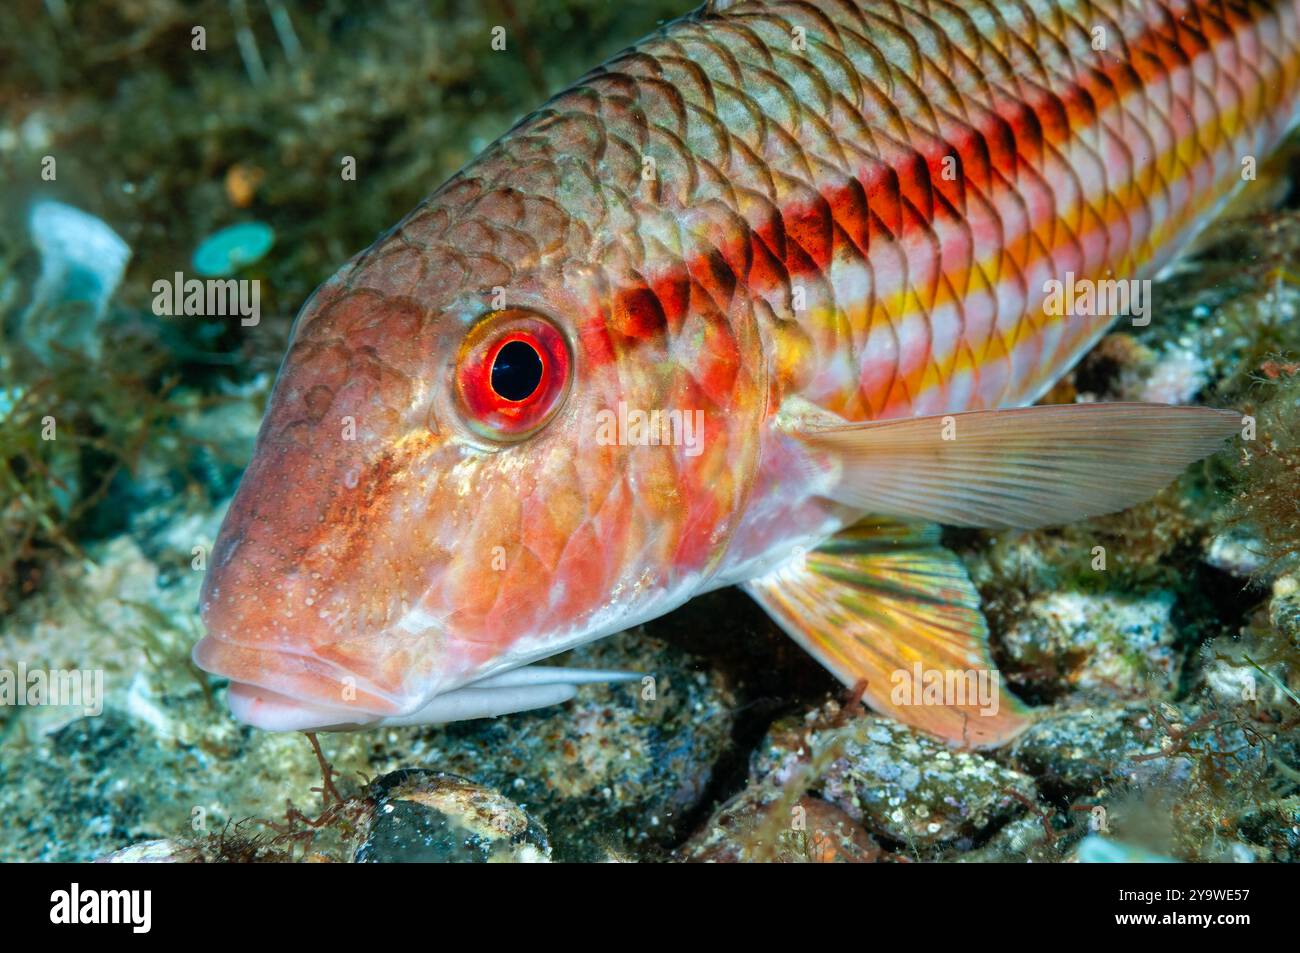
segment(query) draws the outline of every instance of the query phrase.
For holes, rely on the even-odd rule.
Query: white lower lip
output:
[[[408,714],[384,716],[313,705],[242,683],[231,683],[228,696],[231,712],[238,720],[266,730],[277,731],[325,730],[367,727],[436,724],[501,715],[559,704],[573,698],[579,684],[626,681],[639,679],[636,673],[537,666],[525,666],[517,669],[497,674],[436,696],[422,707]]]
[[[317,706],[246,683],[231,682],[228,692],[228,702],[232,715],[239,721],[268,731],[289,731],[312,730],[338,725],[367,723],[377,717],[363,712],[361,718],[344,710]]]

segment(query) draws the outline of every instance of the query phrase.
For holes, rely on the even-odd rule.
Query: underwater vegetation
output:
[[[0,391],[0,665],[103,670],[103,711],[0,706],[0,859],[250,861],[583,860],[854,862],[1090,861],[1121,857],[1292,862],[1300,858],[1300,322],[1300,195],[1291,185],[1300,162],[1294,145],[1275,160],[1254,191],[1264,196],[1214,229],[1190,261],[1157,283],[1151,324],[1110,333],[1047,399],[1192,401],[1237,409],[1254,419],[1255,439],[1192,468],[1160,495],[1123,513],[1044,531],[944,531],[980,590],[997,660],[1014,692],[1044,712],[1032,729],[998,752],[960,752],[870,712],[803,654],[741,593],[720,591],[623,635],[576,650],[565,664],[656,673],[652,697],[639,684],[585,687],[571,704],[479,722],[344,735],[269,735],[232,722],[225,711],[225,685],[190,664],[202,563],[248,455],[295,312],[317,284],[552,89],[682,9],[681,3],[542,2],[317,4],[114,0],[85,7],[18,0],[1,9],[0,53]],[[116,234],[129,255],[118,276],[88,293],[65,278],[42,286],[53,252],[30,207],[43,198],[80,210]],[[151,281],[189,267],[203,248],[215,272],[260,279],[266,291],[258,324],[155,315]],[[470,49],[499,20],[528,41],[520,56],[489,64]],[[190,26],[208,24],[205,58],[190,55]],[[57,178],[40,177],[44,156],[57,157]],[[339,177],[348,156],[360,174]]]

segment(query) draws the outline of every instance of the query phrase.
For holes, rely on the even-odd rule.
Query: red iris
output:
[[[551,323],[538,315],[523,310],[507,310],[490,315],[471,330],[462,348],[456,375],[457,391],[468,422],[480,433],[498,439],[516,439],[529,435],[547,421],[560,402],[569,382],[571,362],[569,350],[563,334]]]

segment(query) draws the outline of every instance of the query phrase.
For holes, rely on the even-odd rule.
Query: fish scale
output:
[[[316,292],[300,315],[253,458],[217,544],[203,599],[209,633],[195,659],[238,682],[301,700],[329,698],[340,672],[351,672],[369,714],[403,713],[466,684],[650,619],[715,586],[742,582],[807,647],[850,684],[860,645],[833,646],[808,615],[829,596],[790,554],[814,548],[867,512],[1038,525],[1052,513],[1026,471],[1001,475],[984,489],[999,499],[1027,480],[1018,515],[983,500],[934,501],[946,483],[980,487],[978,473],[997,470],[998,422],[972,417],[978,460],[957,459],[949,476],[921,474],[911,431],[852,431],[852,425],[1024,406],[1047,390],[1109,326],[1114,316],[1052,315],[1043,307],[1048,280],[1151,277],[1182,248],[1242,176],[1242,159],[1268,153],[1292,122],[1300,78],[1296,2],[750,2],[708,4],[606,62],[524,119]],[[553,421],[521,444],[487,445],[468,431],[449,389],[471,330],[512,309],[545,316],[564,329],[576,377]],[[984,624],[929,530],[859,531],[849,559],[875,581],[838,604],[855,609],[913,585],[917,598],[954,605],[925,623],[979,641]],[[1113,418],[1176,448],[1112,480],[1130,502],[1155,489],[1155,472],[1207,452],[1224,427],[1143,410]],[[703,413],[699,453],[676,446],[610,446],[592,438],[593,416],[620,406]],[[1077,459],[1078,513],[1097,512],[1104,478]],[[1019,459],[1030,459],[1048,440],[1027,420]],[[873,469],[866,445],[882,459],[916,460],[911,470]],[[356,440],[338,441],[342,418],[356,421]],[[895,540],[906,558],[886,557],[879,539]]]
[[[777,394],[815,378],[812,400],[852,419],[1024,403],[1041,393],[1105,329],[1107,318],[1049,320],[1041,313],[1042,282],[1062,275],[1148,277],[1173,254],[1218,197],[1239,179],[1241,156],[1264,154],[1291,118],[1296,80],[1294,6],[1265,4],[1047,3],[1018,7],[1013,19],[991,4],[740,4],[684,20],[604,65],[528,119],[429,203],[456,217],[440,234],[419,214],[398,233],[421,248],[441,239],[490,260],[501,285],[520,269],[563,261],[600,261],[617,303],[585,315],[585,321],[634,341],[677,332],[685,316],[702,305],[731,321],[797,325],[770,335],[770,350],[795,349]],[[1092,50],[1094,29],[1102,29],[1113,48]],[[792,50],[795,28],[806,29],[806,51]],[[942,175],[949,156],[956,174]]]

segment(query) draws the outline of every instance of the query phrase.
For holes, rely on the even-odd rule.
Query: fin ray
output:
[[[1240,429],[1241,417],[1235,412],[1207,408],[1135,403],[1044,406],[858,423],[830,422],[825,418],[801,421],[794,432],[815,448],[826,452],[839,471],[830,498],[866,512],[963,526],[1033,528],[1119,511],[1155,494],[1190,463],[1219,449],[1226,438]]]
[[[864,698],[873,708],[957,744],[989,748],[1006,742],[1030,723],[1029,709],[1003,689],[987,648],[987,627],[979,606],[979,597],[957,556],[940,546],[938,526],[872,518],[852,526],[803,557],[743,585],[746,590],[802,646],[848,686],[865,683]],[[917,703],[897,695],[894,688],[912,678],[917,663],[924,672],[957,673],[984,679],[991,693],[987,699],[944,699],[951,704]]]

